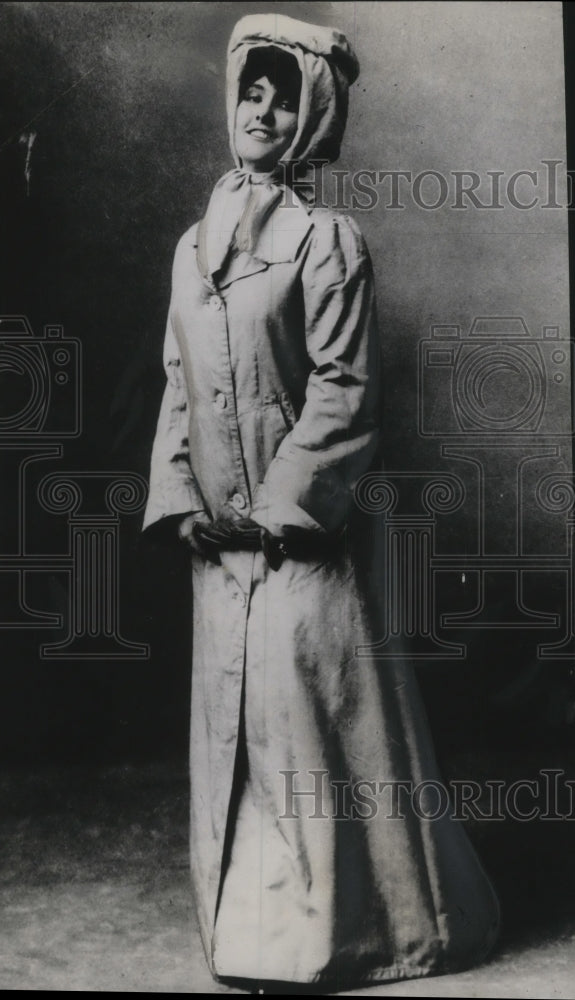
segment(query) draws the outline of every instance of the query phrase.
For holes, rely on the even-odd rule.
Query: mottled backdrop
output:
[[[66,519],[51,517],[36,503],[36,482],[49,471],[146,473],[163,380],[160,361],[173,249],[181,233],[202,214],[214,181],[230,166],[224,115],[225,48],[232,26],[241,15],[262,9],[341,26],[357,49],[363,71],[351,94],[350,121],[337,177],[329,173],[323,196],[352,211],[364,231],[374,259],[385,357],[385,462],[415,534],[421,530],[421,486],[448,473],[443,512],[433,509],[434,556],[454,557],[443,573],[416,565],[434,583],[433,637],[410,626],[428,701],[442,745],[467,738],[478,748],[488,740],[517,739],[527,724],[543,737],[563,732],[571,685],[567,660],[537,657],[538,643],[559,641],[567,632],[567,507],[536,499],[570,470],[570,390],[568,352],[548,341],[568,331],[568,276],[562,21],[560,3],[5,3],[0,6],[0,216],[1,220],[0,315],[25,314],[37,336],[46,324],[59,324],[82,344],[82,434],[29,472],[22,499],[17,492],[17,470],[24,454],[0,445],[3,470],[1,552],[10,554],[23,521],[32,551],[53,554],[67,550]],[[120,628],[125,638],[152,646],[149,660],[41,659],[38,646],[62,637],[51,629],[1,628],[0,736],[5,752],[16,758],[93,755],[97,759],[162,754],[185,746],[189,679],[186,670],[188,594],[185,555],[141,547],[138,512],[121,517]],[[15,569],[0,574],[5,623],[16,620],[23,601],[44,612],[66,611],[69,579],[61,570],[29,574],[19,595]],[[22,372],[0,370],[4,395],[0,419],[22,406],[28,385]],[[483,328],[477,373],[466,345],[475,317],[512,318]],[[466,646],[466,656],[442,659],[440,642]],[[54,391],[50,405],[63,415],[71,400]],[[521,557],[548,558],[523,575]],[[427,347],[432,326],[446,326]],[[506,571],[497,575],[497,557],[507,558]],[[459,614],[443,630],[440,615]]]

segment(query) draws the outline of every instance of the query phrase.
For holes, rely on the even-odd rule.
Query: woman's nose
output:
[[[273,124],[274,119],[273,106],[271,101],[267,103],[260,105],[257,117],[263,124]]]

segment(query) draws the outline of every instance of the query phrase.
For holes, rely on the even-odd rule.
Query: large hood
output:
[[[249,51],[257,47],[275,46],[296,57],[302,76],[302,82],[297,131],[292,145],[281,158],[281,162],[299,161],[305,163],[315,160],[332,162],[338,158],[347,118],[349,84],[354,82],[359,73],[359,63],[346,37],[337,30],[304,22],[279,14],[254,14],[242,18],[235,26],[228,48],[227,81],[227,113],[231,149],[237,168],[242,165],[235,148],[234,137],[236,109],[238,104],[240,81]]]

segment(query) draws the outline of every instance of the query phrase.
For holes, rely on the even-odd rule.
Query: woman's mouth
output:
[[[260,141],[264,141],[268,142],[273,139],[272,133],[264,129],[260,128],[255,128],[250,130],[247,130],[249,135],[254,138]]]

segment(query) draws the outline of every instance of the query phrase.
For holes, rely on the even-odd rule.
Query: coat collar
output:
[[[313,224],[302,203],[295,196],[291,205],[278,205],[263,227],[253,254],[237,251],[232,257],[225,271],[217,281],[218,287],[225,287],[237,280],[265,269],[269,264],[293,261],[297,258],[299,251]],[[192,245],[197,249],[198,244],[197,225],[192,228]]]

